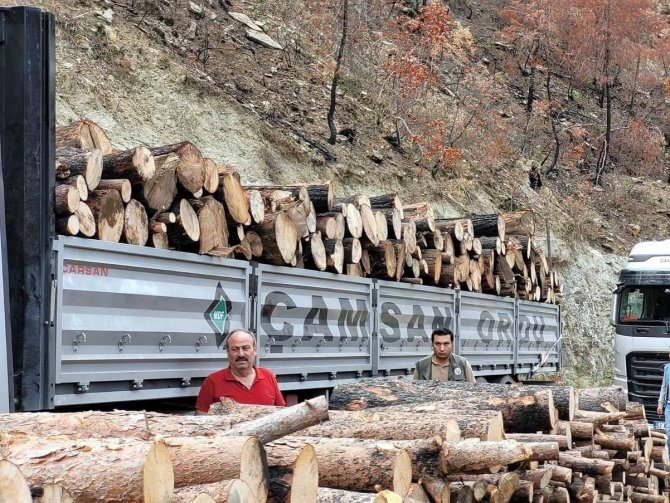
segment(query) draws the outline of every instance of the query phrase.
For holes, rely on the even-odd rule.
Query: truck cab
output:
[[[628,262],[620,274],[617,287],[613,293],[611,320],[616,332],[615,339],[616,364],[614,383],[627,389],[629,400],[644,403],[648,419],[653,420],[657,419],[656,408],[662,381],[663,365],[668,363],[668,348],[670,344],[670,239],[662,241],[641,242],[634,246],[629,255]]]

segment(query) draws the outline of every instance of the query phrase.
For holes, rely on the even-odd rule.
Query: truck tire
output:
[[[479,376],[481,377],[475,377],[476,383],[488,383],[487,379],[484,377]]]
[[[507,375],[497,378],[496,382],[500,384],[511,384],[515,383],[515,380],[510,375]]]

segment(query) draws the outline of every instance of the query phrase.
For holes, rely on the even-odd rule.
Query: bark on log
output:
[[[577,393],[574,387],[570,386],[554,386],[532,385],[534,389],[551,389],[555,406],[558,408],[559,415],[559,419],[563,421],[573,421],[574,413],[577,408]]]
[[[463,239],[464,235],[464,231],[462,219],[435,219],[435,223],[436,229],[444,234],[448,233],[454,241],[459,242]]]
[[[310,238],[303,243],[303,257],[305,264],[321,271],[325,270],[327,266],[327,256],[324,244],[320,233],[319,232],[311,234]]]
[[[417,231],[424,232],[436,232],[436,227],[434,213],[430,203],[424,202],[403,206],[403,221],[410,221],[414,222]]]
[[[484,236],[497,237],[504,241],[506,232],[504,219],[498,214],[487,214],[485,215],[473,215],[469,217],[473,225],[474,235],[479,236]]]
[[[260,238],[263,244],[263,259],[271,263],[279,265],[290,264],[293,260],[295,256],[298,237],[295,226],[291,218],[284,212],[279,212],[274,214],[266,215],[265,221],[262,225],[254,226],[254,230]]]
[[[560,449],[567,450],[572,447],[572,443],[571,438],[567,435],[538,434],[528,433],[505,433],[505,439],[514,440],[519,442],[530,443],[553,442],[557,443]]]
[[[605,448],[623,451],[631,451],[636,449],[638,445],[633,435],[629,433],[620,434],[616,433],[605,433],[599,432],[595,434],[593,439],[595,443]]]
[[[533,500],[534,490],[534,486],[532,482],[524,480],[519,480],[519,483],[510,500],[514,503],[518,503],[523,502],[531,503]]]
[[[341,274],[344,269],[344,265],[345,253],[343,244],[341,240],[329,240],[324,240],[324,245],[326,256],[327,268],[334,272]]]
[[[421,482],[424,488],[431,498],[434,503],[450,503],[450,492],[448,483],[440,478],[425,475],[421,477]]]
[[[371,270],[369,274],[374,277],[385,279],[394,279],[397,266],[397,260],[395,250],[392,242],[389,240],[380,242],[377,246],[363,243],[364,248],[367,252],[370,258],[370,262]]]
[[[97,187],[98,190],[117,190],[119,193],[123,202],[123,203],[127,203],[131,200],[132,194],[132,185],[128,179],[106,179],[104,180],[100,180]]]
[[[344,259],[345,263],[350,264],[356,264],[360,262],[362,253],[362,247],[359,239],[353,238],[346,238],[342,241],[344,252]]]
[[[56,228],[58,233],[66,235],[74,236],[78,234],[80,229],[80,225],[77,216],[71,214],[70,216],[59,219],[56,222]]]
[[[311,202],[312,202],[317,213],[324,213],[333,211],[333,204],[334,196],[331,181],[329,180],[324,182],[300,184],[288,186],[289,188],[298,187],[302,187],[306,188]]]
[[[86,237],[92,237],[96,235],[96,220],[88,204],[81,201],[80,202],[77,209],[74,214],[77,218],[79,222],[79,233]]]
[[[124,209],[121,197],[117,191],[111,190],[97,190],[89,192],[89,198],[88,205],[95,221],[95,236],[101,240],[113,242],[119,242],[122,236],[124,221]],[[81,229],[81,218],[80,220],[80,231]]]
[[[442,253],[438,250],[434,250],[428,249],[423,251],[423,259],[426,260],[428,267],[428,273],[423,277],[428,280],[429,284],[437,285],[440,281],[442,265]]]
[[[621,419],[626,416],[624,412],[606,413],[584,411],[577,409],[575,411],[574,420],[580,422],[591,422],[595,427]]]
[[[224,480],[208,484],[197,484],[176,489],[172,499],[170,503],[199,503],[199,496],[203,501],[211,501],[215,503],[255,503],[257,499],[247,483],[239,479],[234,479],[230,480]],[[202,499],[205,494],[209,499]]]
[[[402,208],[401,201],[397,193],[390,193],[381,195],[369,197],[369,201],[370,205],[373,209],[377,209]]]
[[[450,492],[449,501],[456,503],[473,503],[476,501],[474,497],[474,490],[470,485],[459,482],[453,482],[455,483],[450,483],[448,487]]]
[[[137,148],[105,155],[103,158],[102,173],[102,177],[106,179],[127,179],[132,183],[142,184],[152,178],[156,175],[155,161],[151,151],[145,147],[135,147]]]
[[[83,119],[72,123],[66,126],[56,127],[56,148],[71,147],[79,149],[99,149],[103,155],[111,153],[113,149],[110,139],[103,129],[96,123],[89,119]]]
[[[534,390],[530,387],[524,387],[488,384],[474,384],[438,381],[409,381],[376,379],[367,379],[358,382],[337,385],[331,396],[330,405],[332,409],[349,410],[359,410],[370,407],[382,407],[391,405],[417,403],[432,401],[443,401],[451,404],[455,410],[461,400],[461,410],[472,406],[467,410],[500,410],[503,416],[506,431],[529,432],[552,429],[556,422],[552,393],[548,390]]]
[[[565,432],[569,431],[572,438],[582,440],[592,440],[594,433],[594,427],[593,423],[577,421],[558,421],[556,427],[556,433],[561,434],[568,434]]]
[[[129,244],[143,246],[147,243],[149,234],[148,223],[148,219],[145,208],[139,201],[131,200],[126,206],[124,211],[123,234],[124,241]]]
[[[220,186],[215,195],[219,201],[224,202],[230,216],[237,224],[250,225],[252,222],[252,217],[249,210],[249,204],[247,196],[241,184],[239,173],[235,170],[222,167],[219,167],[219,184]],[[268,215],[266,214],[266,221]]]
[[[154,233],[150,236],[149,243],[151,246],[157,249],[169,249],[169,240],[167,232],[157,232],[159,233]]]
[[[389,226],[386,219],[385,213],[379,210],[375,210],[374,213],[376,224],[377,236],[380,241],[389,239]],[[391,238],[396,238],[395,235]]]
[[[623,388],[616,386],[609,386],[611,387],[587,388],[578,390],[578,409],[587,411],[602,412],[609,412],[626,411],[627,398]]]
[[[103,170],[103,158],[102,153],[99,149],[81,150],[77,148],[68,147],[56,150],[56,172],[60,179],[64,173],[68,177],[79,176],[83,176],[89,189],[92,190],[96,189],[100,181]]]
[[[344,216],[340,213],[330,213],[326,214],[318,215],[316,225],[317,231],[321,232],[322,236],[329,239],[343,239],[345,231],[345,223]]]
[[[507,473],[489,474],[471,474],[467,473],[446,475],[446,480],[451,484],[457,481],[469,483],[482,483],[489,494],[495,493],[495,501],[508,501],[516,489],[520,480],[518,474],[513,472]]]
[[[177,194],[177,167],[180,161],[180,157],[174,153],[165,154],[154,157],[155,175],[150,179],[142,183],[134,185],[134,196],[145,203],[150,208],[154,210],[163,211],[170,207]]]
[[[265,217],[265,208],[263,199],[260,191],[254,189],[250,189],[244,188],[249,205],[249,211],[251,215],[253,223],[259,224],[263,222]],[[217,184],[218,182],[218,174],[217,176]]]
[[[467,471],[485,470],[490,469],[497,471],[500,466],[530,459],[533,454],[533,450],[524,444],[513,441],[479,442],[463,441],[459,442],[444,442],[440,456],[440,469],[446,474]]]
[[[54,210],[57,216],[66,216],[74,214],[78,207],[81,200],[79,191],[76,186],[63,184],[55,186],[54,190]]]
[[[268,502],[273,503],[299,503],[316,501],[319,482],[319,475],[316,454],[313,446],[308,444],[297,449],[290,443],[285,442],[280,439],[265,446],[268,462],[268,471],[269,487]]]
[[[318,466],[320,487],[358,491],[373,491],[381,489],[390,489],[404,497],[408,493],[412,478],[412,461],[407,451],[380,441],[361,441],[357,439],[302,437],[287,437],[281,441],[297,449],[311,443],[315,449]]]
[[[501,215],[505,223],[505,232],[509,235],[526,235],[531,237],[535,235],[535,227],[533,215],[531,211],[518,211],[514,212],[504,213]]]
[[[588,475],[611,475],[614,463],[610,461],[589,458],[579,457],[564,453],[559,453],[559,465],[570,468],[574,471],[578,471]]]
[[[302,206],[306,212],[310,210],[310,198],[307,189],[303,186],[259,185],[244,186],[245,193],[249,194],[251,190],[258,191],[263,202],[264,210],[269,213],[289,209],[298,206]]]
[[[171,242],[178,245],[183,244],[188,244],[196,242],[200,239],[200,226],[196,212],[186,199],[182,199],[174,202],[171,211],[176,216],[176,222],[173,224],[168,224],[168,234]]]
[[[108,502],[112,503],[133,502],[170,502],[174,485],[173,470],[169,451],[164,442],[146,442],[133,439],[79,440],[75,441],[54,437],[34,437],[17,434],[11,435],[3,434],[0,440],[0,449],[4,457],[18,466],[30,485],[39,487],[52,482],[61,485],[79,502]]]

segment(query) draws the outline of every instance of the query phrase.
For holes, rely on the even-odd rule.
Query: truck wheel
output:
[[[481,377],[476,377],[476,383],[488,383],[487,379],[484,377],[479,376]]]
[[[499,378],[498,378],[497,382],[501,384],[512,384],[515,382],[513,378],[509,375],[506,375]]]

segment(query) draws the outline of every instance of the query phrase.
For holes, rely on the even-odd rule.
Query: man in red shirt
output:
[[[251,332],[237,328],[229,334],[226,340],[226,345],[229,367],[210,374],[202,384],[196,404],[196,415],[207,413],[211,404],[216,403],[222,397],[229,398],[239,403],[248,404],[285,406],[286,404],[273,373],[269,370],[254,365],[256,358],[257,351],[255,338]]]

